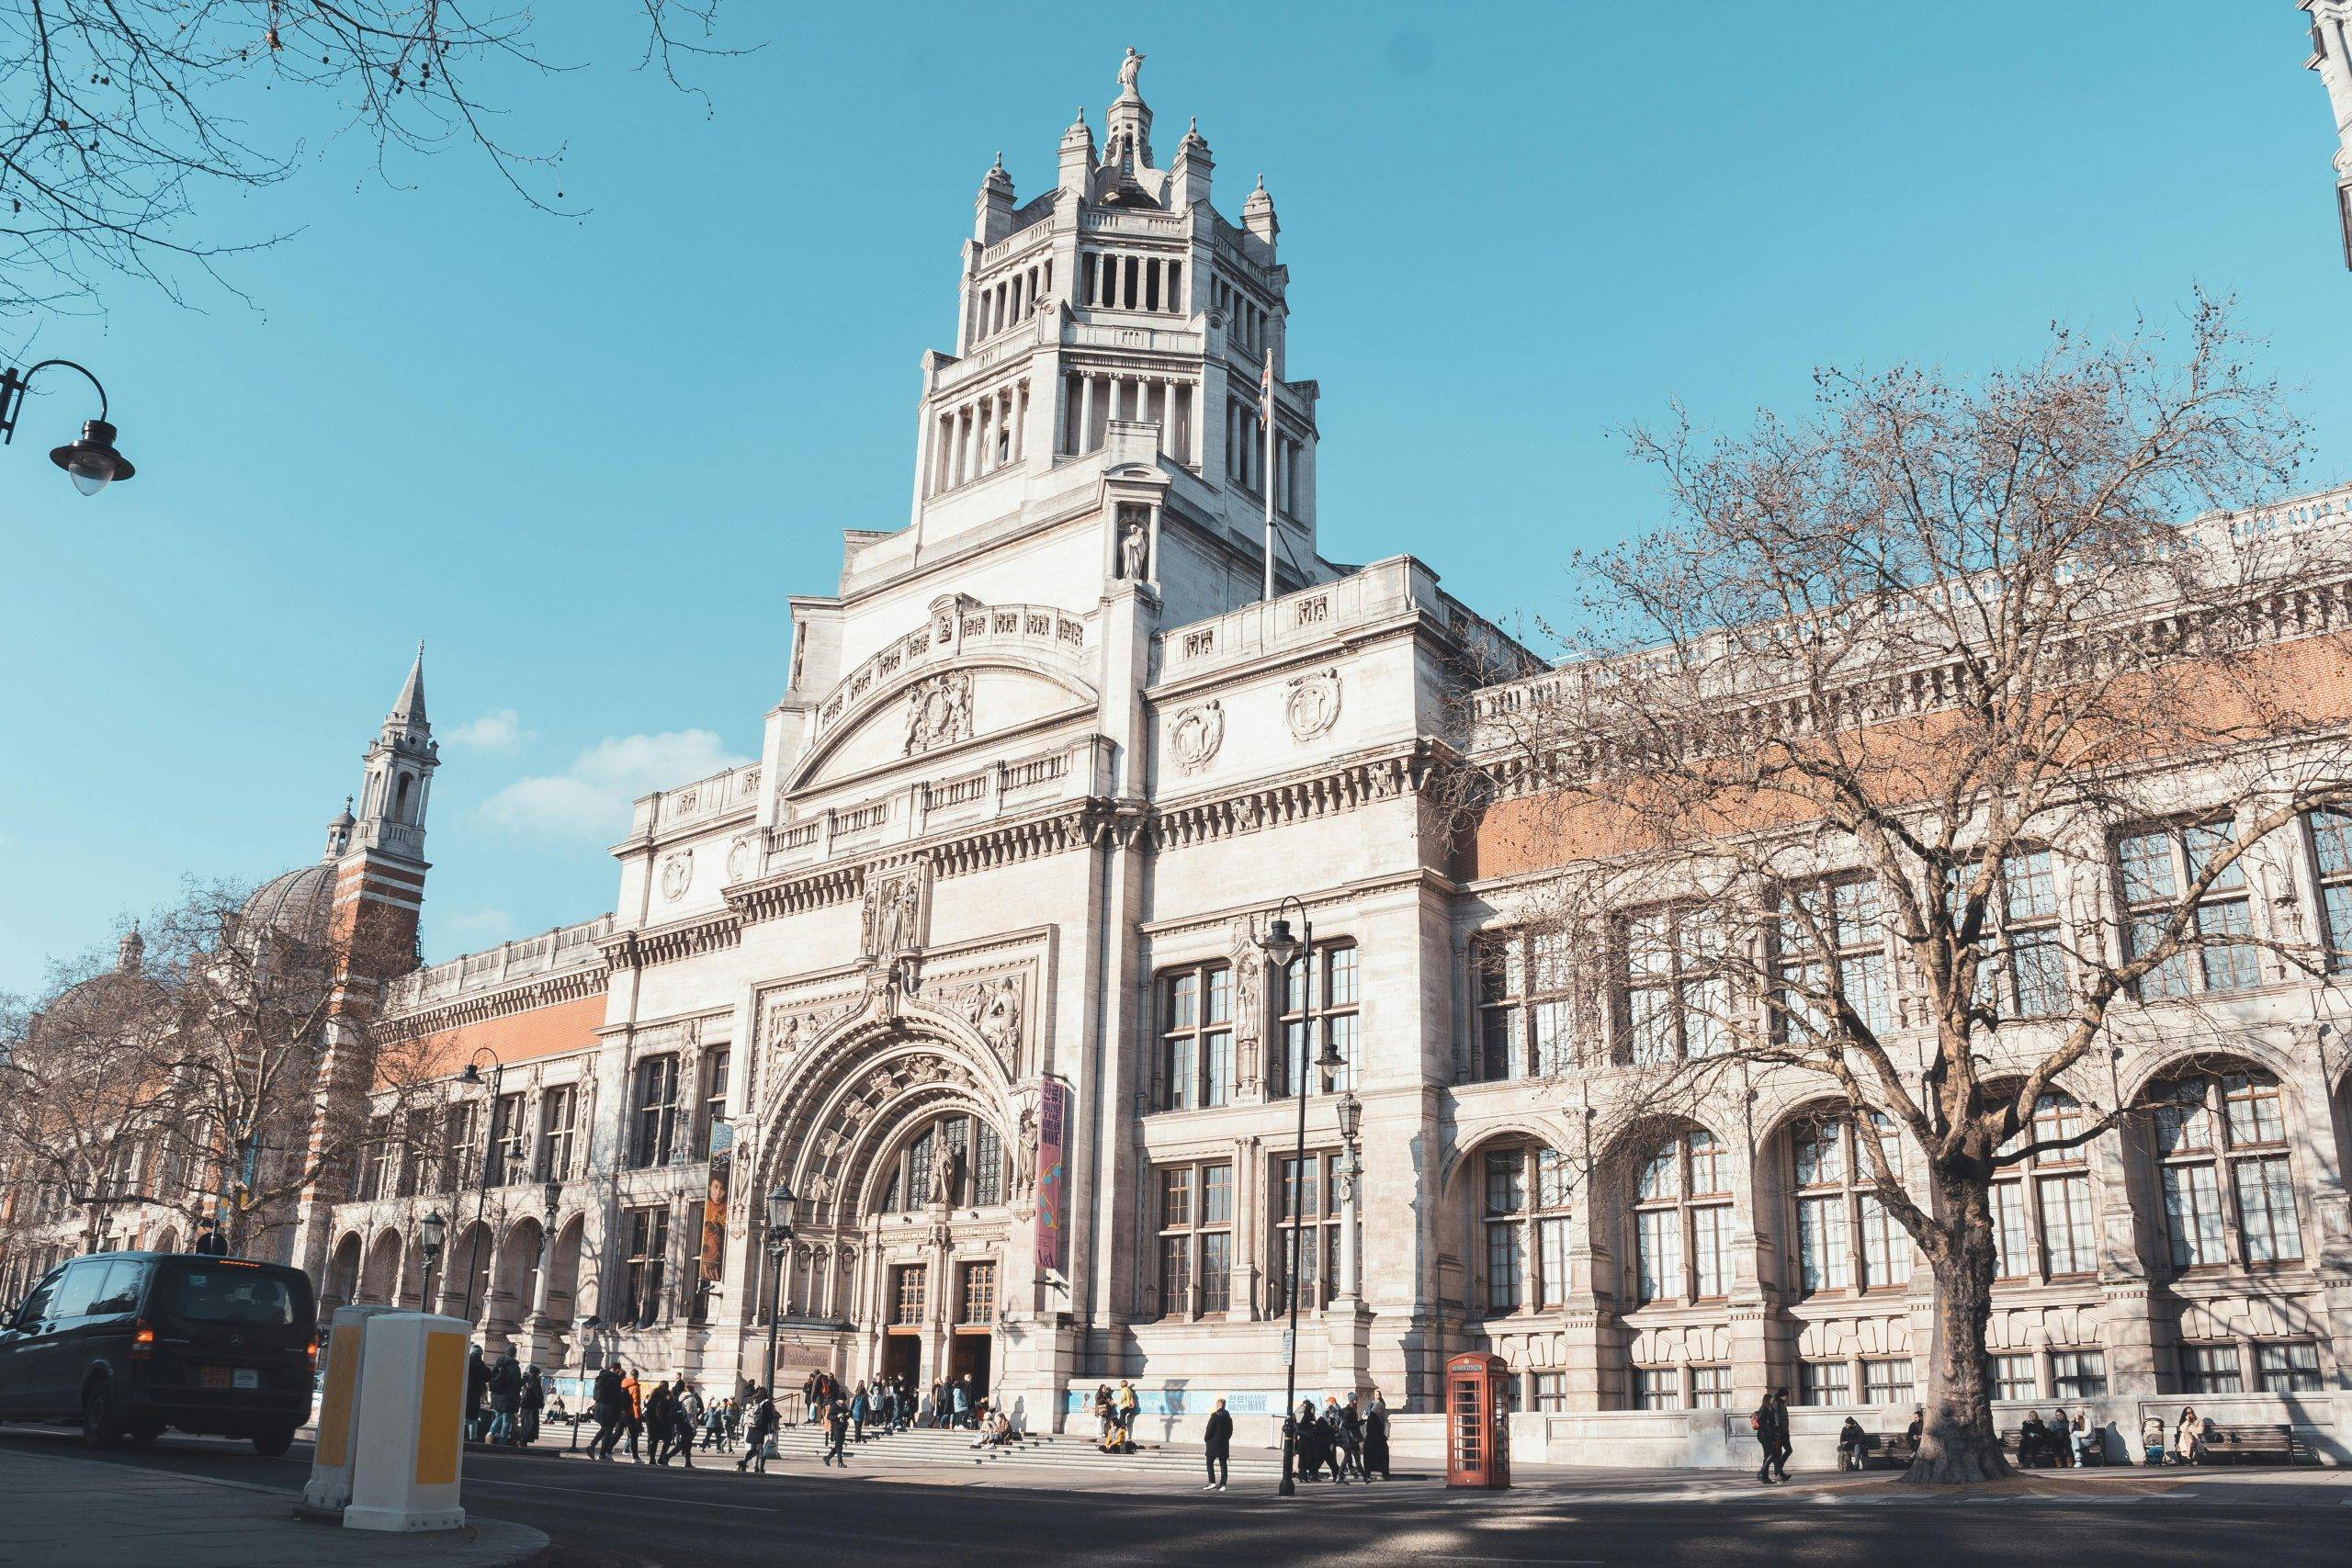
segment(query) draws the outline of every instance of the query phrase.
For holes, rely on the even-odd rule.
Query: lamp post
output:
[[[781,1281],[784,1262],[789,1252],[797,1198],[786,1181],[781,1181],[766,1197],[766,1245],[772,1267],[770,1313],[764,1388],[772,1398],[775,1391],[778,1330],[783,1309]]]
[[[421,1289],[420,1309],[429,1314],[433,1310],[431,1291],[433,1268],[443,1247],[447,1221],[436,1210],[428,1213],[419,1224],[419,1239],[425,1261]]]
[[[1312,927],[1303,902],[1295,897],[1284,897],[1260,944],[1271,965],[1285,981],[1292,960],[1305,956],[1306,980],[1302,1006],[1304,1033],[1298,1080],[1287,1086],[1298,1103],[1294,1170],[1297,1190],[1292,1222],[1287,1275],[1288,1328],[1285,1337],[1285,1385],[1283,1465],[1278,1495],[1295,1496],[1296,1337],[1299,1314],[1299,1290],[1306,1190],[1305,1145],[1308,1071],[1318,1068],[1328,1075],[1345,1064],[1328,1038],[1311,1064],[1306,1059],[1317,1036]],[[1302,933],[1295,938],[1282,909],[1297,905]]]
[[[71,369],[88,379],[100,399],[97,418],[85,422],[80,439],[51,450],[51,461],[66,472],[81,493],[94,496],[113,480],[131,479],[136,469],[115,447],[116,428],[107,421],[107,401],[104,388],[87,368],[63,358],[39,362],[21,373],[12,367],[0,370],[0,443],[11,443],[22,403],[33,377],[50,367]]]
[[[485,1118],[486,1142],[478,1184],[476,1221],[472,1232],[475,1247],[479,1249],[492,1159],[497,1156],[499,1142],[496,1117],[503,1095],[503,1063],[488,1046],[479,1047],[461,1075],[461,1081],[469,1086],[479,1086],[482,1081],[481,1064],[486,1056],[492,1068],[488,1114]],[[469,1253],[462,1316],[469,1325],[473,1323],[473,1301],[477,1255]]]

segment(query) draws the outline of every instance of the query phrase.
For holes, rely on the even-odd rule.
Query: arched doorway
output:
[[[401,1280],[402,1242],[398,1231],[388,1228],[379,1233],[368,1249],[361,1273],[358,1299],[375,1304],[396,1304],[403,1289],[413,1292],[421,1282]]]
[[[852,1020],[797,1055],[772,1102],[755,1193],[786,1179],[801,1200],[794,1250],[783,1279],[777,1382],[789,1388],[817,1366],[853,1379],[887,1376],[924,1393],[933,1383],[967,1379],[973,1404],[1002,1381],[1000,1335],[1005,1303],[1032,1279],[1026,1249],[1012,1247],[1022,1193],[1015,1190],[1013,1089],[998,1056],[956,1020],[901,1003],[895,1015]],[[745,1262],[763,1298],[746,1321],[765,1318],[769,1262],[756,1235]]]
[[[320,1303],[322,1317],[334,1307],[357,1300],[363,1246],[361,1238],[356,1232],[347,1234],[338,1241],[332,1253],[327,1271],[325,1299]]]
[[[577,1317],[580,1276],[585,1217],[576,1214],[560,1226],[548,1263],[545,1310],[548,1318],[557,1325],[568,1325]]]
[[[498,1248],[487,1320],[511,1327],[530,1313],[537,1300],[542,1265],[545,1233],[537,1218],[525,1216],[510,1227]]]

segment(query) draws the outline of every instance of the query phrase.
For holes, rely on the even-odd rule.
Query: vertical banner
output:
[[[1067,1085],[1050,1077],[1042,1083],[1038,1114],[1037,1179],[1035,1254],[1039,1271],[1062,1272],[1066,1268],[1066,1226],[1068,1216],[1068,1180],[1066,1160],[1069,1101]]]
[[[719,1122],[711,1128],[707,1196],[703,1210],[702,1230],[698,1239],[698,1280],[705,1288],[723,1279],[731,1158],[732,1125]]]

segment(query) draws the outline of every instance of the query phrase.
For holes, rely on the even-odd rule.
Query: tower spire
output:
[[[403,728],[426,729],[427,725],[423,677],[424,640],[420,638],[414,660],[397,699],[387,719],[387,726],[397,725]]]
[[[421,861],[427,785],[439,760],[426,713],[423,671],[424,643],[420,640],[415,657],[399,694],[377,738],[364,754],[366,773],[357,821],[345,841],[356,848],[375,848]],[[339,824],[330,824],[330,847],[340,835]]]

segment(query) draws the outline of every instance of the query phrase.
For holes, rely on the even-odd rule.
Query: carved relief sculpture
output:
[[[1178,714],[1170,733],[1170,747],[1180,770],[1189,773],[1204,767],[1216,756],[1224,736],[1225,721],[1221,701],[1216,699],[1183,709]]]
[[[1022,1001],[1019,988],[1012,976],[1001,976],[988,993],[978,1025],[979,1034],[1011,1072],[1018,1073],[1022,1020]]]
[[[676,852],[665,858],[662,863],[659,874],[659,885],[664,899],[674,902],[684,897],[691,883],[692,874],[693,850],[687,849]]]
[[[969,671],[950,671],[922,680],[909,688],[904,754],[912,756],[969,738],[973,732],[972,699],[974,680]]]
[[[730,883],[740,883],[749,878],[758,867],[757,849],[754,835],[746,833],[737,836],[730,844],[726,862],[727,879]]]
[[[1340,699],[1340,679],[1336,668],[1331,668],[1295,678],[1287,683],[1284,716],[1295,739],[1306,741],[1329,731],[1339,716]]]

